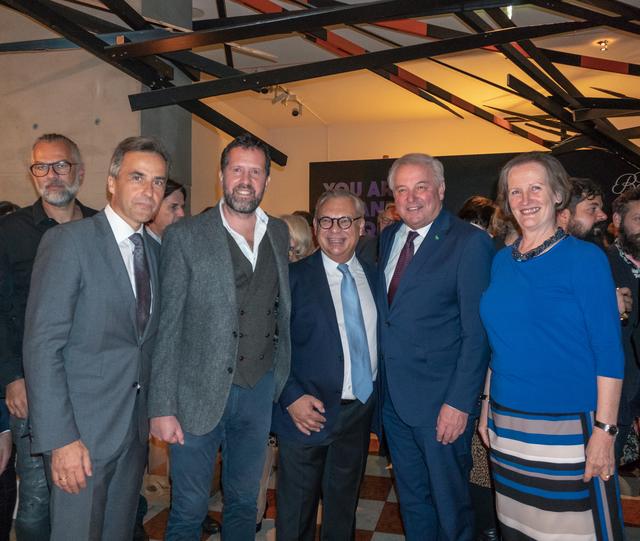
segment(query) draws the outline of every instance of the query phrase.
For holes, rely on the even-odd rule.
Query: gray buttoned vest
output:
[[[276,263],[270,240],[265,236],[261,241],[255,270],[253,270],[251,264],[227,231],[227,238],[233,265],[236,290],[236,303],[238,308],[239,334],[238,351],[236,359],[233,383],[245,388],[253,387],[267,371],[273,367],[274,339],[276,328],[276,319],[275,306],[279,290]]]

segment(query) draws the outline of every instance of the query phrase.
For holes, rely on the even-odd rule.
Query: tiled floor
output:
[[[356,517],[356,541],[400,541],[404,539],[397,501],[393,487],[391,470],[387,468],[387,460],[377,455],[377,442],[372,442]],[[153,477],[145,480],[145,489],[149,502],[149,511],[145,519],[145,528],[152,540],[161,540],[167,521],[168,490],[162,479]],[[277,473],[277,469],[271,481],[268,493],[268,506],[261,532],[256,536],[256,540],[265,541],[275,541],[275,527],[274,520],[276,512],[275,488]],[[210,501],[210,514],[219,520],[222,504],[220,496],[216,495]],[[218,541],[220,535],[207,537],[203,536],[203,541]],[[318,524],[321,520],[321,508],[318,514]]]

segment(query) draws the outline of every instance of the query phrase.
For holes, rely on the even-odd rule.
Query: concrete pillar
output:
[[[171,177],[187,187],[190,197],[191,177],[191,137],[192,123],[191,114],[177,105],[141,111],[141,134],[159,138],[166,146],[172,157]],[[192,0],[142,0],[142,12],[144,16],[164,21],[187,28],[191,28],[192,16]],[[174,72],[174,84],[179,85],[186,84],[191,81],[176,68]],[[187,201],[187,209],[191,203]]]

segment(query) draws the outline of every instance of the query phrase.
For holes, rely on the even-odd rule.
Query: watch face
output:
[[[617,435],[618,433],[618,428],[615,426],[610,426],[608,429],[608,433],[613,436]]]

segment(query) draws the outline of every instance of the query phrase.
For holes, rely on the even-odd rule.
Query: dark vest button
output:
[[[227,370],[227,372],[231,374],[233,372],[233,368],[232,367],[228,367]]]
[[[233,331],[232,334],[234,338],[238,336],[238,333],[235,331]]]
[[[243,361],[244,360],[244,356],[242,355],[239,356],[239,361]]]
[[[240,314],[241,316],[245,315],[245,311],[244,310],[240,310]]]

